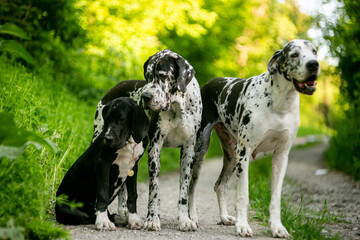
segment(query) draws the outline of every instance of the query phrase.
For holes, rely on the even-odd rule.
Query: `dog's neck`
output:
[[[266,88],[270,90],[270,94],[272,95],[272,99],[273,101],[271,106],[274,111],[286,113],[292,111],[297,111],[299,108],[299,94],[296,90],[292,82],[287,80],[283,75],[278,72],[271,74],[268,72],[266,72],[266,79],[264,83]]]

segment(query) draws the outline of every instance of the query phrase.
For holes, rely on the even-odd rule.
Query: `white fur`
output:
[[[101,231],[106,230],[116,231],[116,227],[115,227],[114,223],[111,222],[108,217],[107,212],[107,211],[102,212],[98,211],[96,213],[96,219],[95,224],[97,229]]]

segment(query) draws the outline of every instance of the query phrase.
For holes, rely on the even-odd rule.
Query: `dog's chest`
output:
[[[197,128],[200,123],[201,116],[199,112],[194,109],[189,108],[177,107],[176,106],[169,111],[161,113],[160,116],[159,126],[161,133],[165,135],[164,144],[165,147],[176,148],[182,146],[190,137],[194,136]]]
[[[113,163],[113,165],[117,165],[118,167],[118,179],[119,179],[123,180],[120,182],[124,182],[129,172],[134,166],[139,157],[143,154],[144,150],[143,146],[141,141],[139,144],[138,144],[134,142],[131,138],[126,146],[120,149],[116,152],[117,156]]]

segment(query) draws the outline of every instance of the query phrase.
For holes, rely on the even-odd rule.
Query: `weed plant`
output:
[[[282,222],[289,232],[292,240],[293,239],[299,240],[304,239],[304,240],[341,239],[337,236],[329,237],[322,234],[325,225],[331,223],[337,222],[336,218],[330,214],[326,208],[326,201],[324,204],[324,208],[320,211],[309,214],[309,211],[305,208],[301,202],[299,206],[292,205],[289,198],[283,198],[281,205],[281,216]],[[269,220],[269,213],[268,208],[271,198],[271,191],[270,187],[271,181],[271,156],[268,156],[261,159],[251,162],[249,169],[250,197],[250,204],[252,209],[256,211],[254,218],[267,224]]]

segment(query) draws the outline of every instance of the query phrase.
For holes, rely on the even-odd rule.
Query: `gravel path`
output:
[[[317,211],[323,209],[325,199],[327,199],[327,207],[331,213],[342,216],[346,223],[342,222],[328,227],[322,231],[326,234],[333,234],[337,232],[346,239],[360,239],[359,219],[360,213],[360,183],[353,180],[349,177],[337,172],[326,170],[323,175],[316,175],[318,169],[327,169],[323,162],[323,153],[326,148],[327,144],[321,144],[317,146],[300,150],[294,150],[290,153],[287,177],[283,190],[283,194],[292,198],[295,205],[299,202],[302,194],[304,206]],[[173,173],[160,177],[161,212],[161,232],[151,232],[143,230],[129,230],[124,227],[118,227],[117,231],[98,232],[94,225],[66,226],[72,235],[72,239],[97,239],[101,240],[112,239],[208,239],[226,240],[239,239],[235,234],[235,226],[229,226],[217,225],[219,214],[216,196],[213,187],[221,169],[222,159],[212,159],[204,163],[199,181],[197,198],[198,213],[200,226],[197,232],[180,232],[178,228],[177,215],[177,203],[179,180],[179,173]],[[138,183],[138,190],[139,197],[138,204],[138,215],[145,220],[147,208],[148,188],[147,183]],[[254,233],[254,239],[273,239],[269,230],[264,224],[249,220]],[[235,182],[233,177],[227,193],[230,214],[234,216]],[[109,208],[115,213],[117,201],[115,200]],[[250,210],[250,219],[253,214]]]

